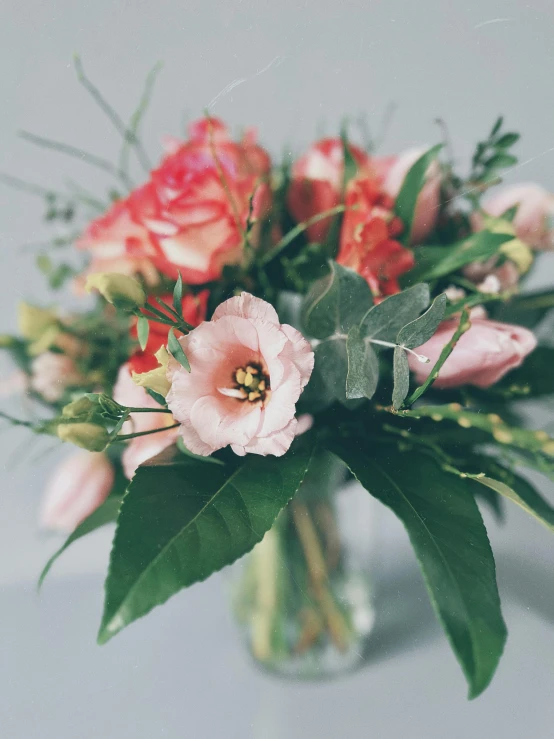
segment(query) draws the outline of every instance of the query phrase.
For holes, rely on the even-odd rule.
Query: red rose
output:
[[[380,190],[373,179],[365,178],[357,178],[348,184],[346,199],[346,209],[343,220],[340,237],[340,244],[337,262],[353,269],[366,279],[376,297],[393,294],[399,291],[398,277],[409,270],[414,266],[414,258],[411,250],[404,247],[394,238],[402,232],[402,223],[392,212],[393,202],[391,198]]]
[[[149,320],[149,335],[145,350],[137,349],[130,358],[129,365],[132,371],[140,374],[156,368],[160,365],[154,355],[160,347],[166,344],[169,327],[164,324]],[[209,294],[209,290],[202,290],[196,295],[188,293],[182,298],[182,309],[184,320],[196,328],[205,318]],[[172,306],[173,295],[168,294],[159,297],[167,306]],[[151,305],[165,312],[153,296],[146,301]],[[131,337],[137,339],[136,320],[131,328]]]
[[[292,170],[292,179],[287,196],[287,205],[292,215],[300,223],[341,203],[342,197],[344,168],[343,155],[343,144],[340,138],[325,138],[316,143],[299,159],[294,164]],[[307,229],[308,238],[312,241],[320,242],[325,239],[331,223],[331,219],[323,219]],[[364,151],[350,144],[349,149],[361,173],[369,174],[371,170],[370,158]]]

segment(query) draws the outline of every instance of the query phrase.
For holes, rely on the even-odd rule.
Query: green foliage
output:
[[[420,565],[431,602],[468,681],[470,699],[477,696],[489,685],[502,653],[507,634],[500,607],[493,556],[483,522],[472,493],[474,481],[454,476],[444,471],[431,458],[412,452],[403,452],[401,464],[383,448],[378,449],[345,441],[330,443],[330,449],[342,459],[365,488],[395,513],[405,526]]]
[[[547,289],[514,296],[504,303],[497,305],[494,310],[493,317],[497,320],[524,326],[531,329],[535,328],[550,312],[554,307],[554,291],[551,289]]]
[[[405,228],[402,238],[402,242],[407,245],[410,244],[412,228],[417,200],[419,194],[425,184],[428,170],[430,166],[436,159],[442,147],[442,143],[426,151],[412,166],[406,175],[403,183],[395,202],[395,211],[404,224]]]
[[[168,341],[167,346],[169,351],[178,362],[189,372],[191,371],[190,364],[182,348],[180,343],[176,337],[172,329],[170,329],[168,333]]]
[[[507,151],[520,139],[519,134],[511,132],[502,132],[503,118],[499,116],[486,140],[478,142],[472,158],[472,167],[468,183],[475,185],[491,183],[497,178],[501,170],[515,165],[518,161],[517,157]]]
[[[143,351],[145,350],[148,341],[149,331],[149,323],[146,317],[142,314],[137,317],[137,334],[140,346]]]
[[[428,307],[430,299],[429,286],[425,284],[418,284],[401,292],[386,298],[381,302],[370,309],[363,317],[361,321],[361,326],[364,338],[381,341],[394,342],[400,330],[409,323],[418,317],[420,313]]]
[[[297,491],[307,471],[313,451],[311,438],[305,434],[285,456],[280,458],[251,455],[242,458],[232,455],[224,466],[210,466],[209,473],[205,463],[182,454],[168,460],[164,454],[138,469],[123,501],[115,535],[106,587],[105,607],[98,642],[104,643],[126,626],[165,601],[181,589],[206,578],[249,551],[273,524],[279,512]]]
[[[444,316],[446,308],[446,295],[440,294],[433,302],[427,311],[417,318],[403,327],[399,332],[397,336],[397,342],[400,346],[412,349],[420,346],[425,343],[433,336]]]
[[[401,407],[409,391],[410,380],[408,359],[405,351],[402,347],[398,346],[394,348],[393,363],[393,391],[392,400],[393,408],[397,409]]]
[[[347,358],[348,367],[346,381],[346,398],[350,400],[362,398],[372,398],[376,390],[379,377],[379,364],[377,356],[370,343],[365,341],[359,326],[353,326],[348,333],[346,342]]]

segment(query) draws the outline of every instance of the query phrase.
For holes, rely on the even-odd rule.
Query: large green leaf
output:
[[[319,339],[323,339],[336,334],[346,335],[351,327],[358,324],[373,303],[373,299],[367,282],[357,273],[330,260],[330,271],[328,275],[314,283],[303,304],[302,311],[302,323],[305,331],[308,335]]]
[[[429,167],[437,157],[442,147],[442,144],[438,144],[427,151],[415,162],[407,173],[399,193],[395,202],[395,212],[404,223],[405,229],[402,239],[403,243],[409,244],[411,235],[418,196],[425,184]]]
[[[425,284],[417,284],[401,292],[386,298],[381,302],[370,309],[363,317],[361,324],[363,336],[368,339],[383,341],[394,342],[399,331],[407,324],[415,319],[428,307],[430,299],[429,286]]]
[[[103,644],[126,626],[147,613],[183,588],[205,579],[251,550],[273,524],[279,512],[298,490],[309,465],[313,449],[310,435],[299,438],[286,455],[280,458],[249,455],[241,459],[230,454],[226,466],[210,466],[181,454],[166,461],[166,455],[161,455],[138,469],[123,501],[115,535],[106,587],[105,606],[98,639]]]
[[[50,558],[46,564],[39,578],[38,585],[39,590],[42,585],[53,564],[64,551],[73,543],[88,534],[105,525],[116,521],[121,504],[122,499],[121,495],[110,495],[102,505],[100,506],[81,523],[69,536],[62,545]]]
[[[507,634],[500,607],[493,556],[483,522],[472,493],[473,480],[460,478],[445,471],[428,456],[404,451],[400,465],[396,454],[391,455],[386,449],[362,448],[349,441],[331,443],[330,449],[342,459],[365,488],[395,513],[405,526],[421,567],[431,601],[467,679],[470,698],[478,696],[489,684],[502,653]]]

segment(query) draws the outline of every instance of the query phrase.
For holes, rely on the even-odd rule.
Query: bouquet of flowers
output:
[[[554,393],[554,348],[540,343],[541,326],[554,303],[554,289],[526,294],[521,287],[539,252],[554,248],[554,197],[532,183],[489,192],[516,159],[511,150],[519,135],[504,130],[501,117],[476,149],[467,174],[458,173],[447,143],[384,157],[352,143],[350,126],[275,167],[250,128],[236,141],[222,121],[207,115],[189,126],[187,139],[166,138],[160,162],[153,168],[138,135],[153,78],[129,123],[122,121],[77,64],[80,80],[123,136],[118,163],[27,133],[33,142],[77,155],[115,178],[104,200],[77,186],[67,193],[31,187],[46,197],[46,220],[62,227],[37,262],[55,289],[69,280],[76,294],[93,293],[77,314],[24,303],[19,307],[19,336],[3,336],[0,343],[18,365],[25,392],[42,410],[40,422],[2,413],[3,419],[82,448],[65,460],[48,485],[41,520],[46,527],[68,531],[69,537],[45,567],[41,582],[58,555],[76,540],[103,525],[116,521],[99,641],[103,643],[176,593],[247,555],[234,602],[254,657],[268,666],[304,665],[343,655],[350,665],[371,625],[362,572],[352,573],[347,543],[341,539],[336,503],[347,480],[355,478],[371,495],[393,511],[407,530],[438,618],[468,681],[470,698],[479,695],[491,681],[506,639],[493,558],[478,502],[500,513],[505,498],[553,530],[554,509],[521,471],[522,466],[554,479],[554,441],[545,430],[527,430],[517,401]],[[130,165],[133,154],[146,171],[138,185]],[[59,255],[69,246],[77,248],[67,259]]]

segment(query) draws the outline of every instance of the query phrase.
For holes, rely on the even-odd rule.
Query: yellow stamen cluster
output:
[[[237,368],[234,373],[233,378],[237,388],[240,392],[243,400],[247,400],[250,402],[255,402],[259,400],[263,403],[267,399],[270,392],[269,378],[262,368],[260,364],[253,362],[243,367]]]

